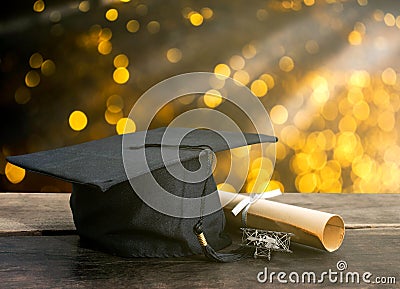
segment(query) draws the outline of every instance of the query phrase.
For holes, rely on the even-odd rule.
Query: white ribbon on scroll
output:
[[[260,199],[264,199],[271,198],[277,196],[282,195],[282,193],[279,188],[271,191],[262,193],[261,194],[253,193],[252,193],[247,196],[236,205],[231,211],[235,217],[236,216],[245,208],[245,207],[250,205]],[[246,195],[248,194],[244,194],[242,195]]]

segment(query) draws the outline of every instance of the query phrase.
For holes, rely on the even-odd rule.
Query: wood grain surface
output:
[[[271,262],[264,259],[249,259],[238,262],[223,264],[206,262],[202,256],[165,259],[126,259],[85,248],[74,233],[74,227],[69,207],[69,194],[31,193],[0,193],[0,288],[268,288],[272,287],[321,288],[329,287],[344,288],[374,288],[378,284],[359,283],[340,281],[340,273],[356,272],[361,276],[366,272],[371,272],[370,282],[374,282],[376,277],[395,277],[397,284],[385,284],[381,288],[396,288],[400,281],[399,270],[400,266],[399,249],[400,232],[399,223],[400,212],[399,195],[394,194],[376,195],[366,195],[350,194],[343,195],[323,194],[286,194],[273,200],[343,215],[347,226],[345,238],[340,249],[332,253],[322,251],[293,243],[291,247],[293,253],[285,253],[273,252]],[[310,284],[306,282],[294,284],[288,280],[288,275],[297,273],[300,277],[305,272],[315,272],[317,281],[321,274],[330,270],[337,273],[338,281],[330,282],[327,275],[321,284]],[[258,272],[265,272],[267,267],[267,274],[285,272],[288,283],[284,284],[279,282],[276,276],[262,284],[257,281]],[[337,267],[338,261],[346,261],[347,269],[340,271]],[[228,250],[238,246],[239,236],[233,235],[234,243]]]

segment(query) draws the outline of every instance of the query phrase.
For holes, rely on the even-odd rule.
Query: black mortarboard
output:
[[[230,132],[218,132],[202,129],[170,128],[161,128],[152,130],[119,135],[66,147],[24,155],[7,157],[8,161],[23,168],[65,180],[73,184],[70,204],[77,232],[85,243],[117,255],[128,257],[166,257],[191,255],[200,253],[202,249],[193,233],[193,228],[199,218],[199,212],[194,212],[194,217],[165,214],[142,200],[155,193],[151,190],[146,191],[149,179],[142,176],[151,175],[163,189],[174,196],[185,198],[197,198],[214,195],[211,199],[212,206],[219,209],[200,217],[210,245],[218,250],[230,245],[230,238],[223,233],[225,220],[219,199],[217,194],[213,194],[217,188],[211,173],[203,180],[195,182],[186,182],[178,178],[168,169],[180,164],[189,171],[197,171],[201,165],[202,152],[208,149],[216,152],[242,146],[265,142],[276,142],[276,137],[256,134],[242,134]],[[167,152],[177,150],[178,155],[171,153],[162,155],[164,147]],[[140,189],[146,196],[138,194],[136,188]],[[184,203],[177,202],[177,209]],[[196,206],[188,210],[199,210]],[[181,208],[183,213],[189,209]],[[175,144],[179,138],[179,145]]]

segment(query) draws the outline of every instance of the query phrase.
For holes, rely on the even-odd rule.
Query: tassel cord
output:
[[[217,253],[208,243],[204,234],[203,228],[202,228],[204,216],[205,200],[206,189],[207,185],[207,181],[205,181],[201,196],[201,200],[200,217],[197,223],[194,225],[193,230],[194,234],[196,235],[204,255],[210,260],[216,262],[224,263],[233,262],[237,261],[252,255],[252,252],[249,252],[248,248],[240,247],[237,249],[228,253]],[[212,166],[213,158],[213,154],[209,153],[208,164],[208,174],[210,174]],[[205,146],[209,148],[208,149],[212,150],[211,147]]]

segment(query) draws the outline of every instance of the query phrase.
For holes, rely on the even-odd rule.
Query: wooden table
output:
[[[400,260],[399,248],[400,244],[400,211],[399,194],[286,194],[273,200],[338,214],[344,218],[346,225],[346,234],[342,246],[335,252],[329,253],[292,243],[293,254],[273,252],[271,262],[264,259],[250,259],[232,263],[223,264],[206,262],[201,255],[188,258],[156,259],[124,259],[82,247],[76,234],[69,206],[69,193],[0,193],[0,288],[171,288],[265,288],[273,286],[282,287],[321,287],[356,288],[375,287],[374,280],[398,283],[382,285],[382,288],[399,288],[400,280],[399,276]],[[306,273],[314,272],[318,281],[322,273],[331,270],[331,282],[326,274],[322,283],[309,285]],[[350,275],[349,281],[340,280],[340,273],[357,273],[360,277],[360,284],[355,283]],[[265,277],[265,270],[276,273],[274,278],[261,283],[257,280],[257,274],[261,280]],[[289,274],[293,280],[304,275],[307,279],[299,284],[290,283]],[[279,272],[285,272],[287,284],[281,283],[276,277]],[[346,261],[347,269],[341,272],[337,269],[338,261]],[[372,274],[368,279],[372,284],[367,284],[361,278],[366,271]],[[236,244],[237,236],[233,236]]]

